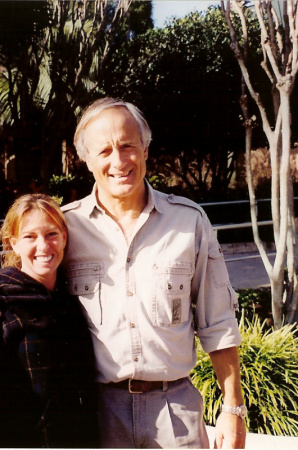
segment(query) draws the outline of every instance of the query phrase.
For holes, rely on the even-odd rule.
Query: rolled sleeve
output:
[[[241,342],[241,339],[238,326],[236,319],[228,319],[224,321],[198,331],[198,336],[201,342],[203,350],[207,353],[211,353],[213,351],[235,346],[239,346]]]
[[[228,274],[221,249],[216,239],[210,223],[206,215],[201,228],[201,235],[198,240],[199,246],[195,275],[193,280],[194,286],[194,302],[196,306],[195,315],[197,326],[197,334],[206,353],[221,349],[240,345],[241,339],[238,325],[235,315],[235,311],[238,307],[238,301],[237,296],[230,283]]]

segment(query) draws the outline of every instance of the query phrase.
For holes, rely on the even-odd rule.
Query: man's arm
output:
[[[221,388],[224,404],[230,406],[238,406],[244,403],[241,390],[240,375],[240,366],[237,346],[215,351],[209,354],[214,369]],[[222,448],[224,438],[224,444],[225,448],[236,448],[240,449],[245,448],[245,423],[243,419],[234,414],[222,412],[218,418],[216,425],[215,444],[215,448]]]

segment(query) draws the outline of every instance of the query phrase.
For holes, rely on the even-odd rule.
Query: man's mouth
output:
[[[124,178],[130,175],[131,171],[128,171],[128,172],[120,174],[112,174],[110,175],[111,177],[119,179]]]
[[[53,257],[53,255],[50,255],[46,256],[37,256],[34,258],[36,261],[43,262],[49,262]]]

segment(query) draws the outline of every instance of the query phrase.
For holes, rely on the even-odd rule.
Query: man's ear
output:
[[[93,173],[92,166],[92,164],[89,158],[89,156],[88,154],[85,160],[88,170]]]
[[[145,160],[147,160],[149,155],[149,147],[147,146],[146,148],[145,146],[144,153]]]

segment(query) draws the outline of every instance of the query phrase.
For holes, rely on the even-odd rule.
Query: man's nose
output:
[[[121,169],[123,166],[125,162],[124,153],[117,149],[113,149],[111,161],[114,168]]]

